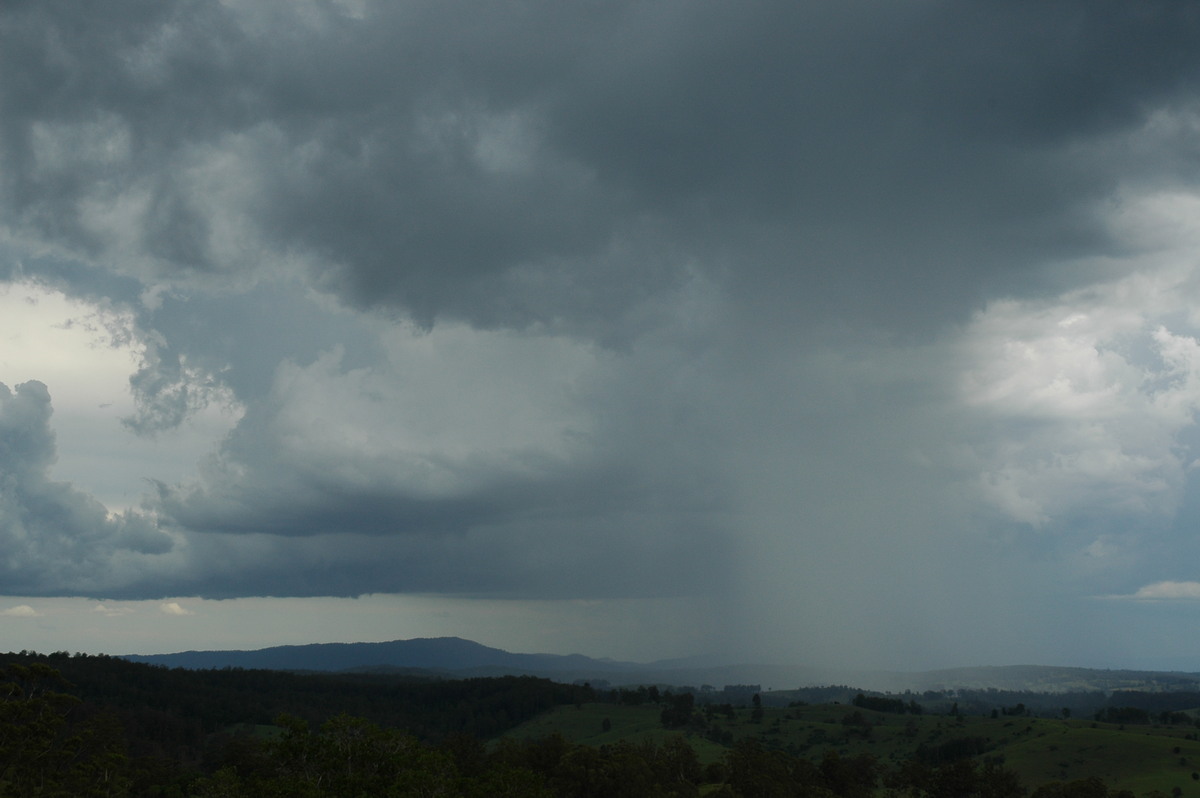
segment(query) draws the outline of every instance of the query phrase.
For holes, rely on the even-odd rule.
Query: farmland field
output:
[[[868,753],[890,768],[915,757],[933,762],[946,761],[967,750],[976,758],[1004,765],[1030,790],[1054,781],[1068,782],[1098,776],[1110,790],[1129,790],[1138,796],[1153,793],[1200,796],[1200,741],[1192,726],[1118,725],[1079,719],[892,714],[838,704],[763,709],[761,722],[752,722],[750,708],[736,708],[734,718],[710,712],[705,729],[665,729],[661,723],[659,706],[621,706],[599,703],[558,707],[511,730],[505,737],[513,739],[541,738],[556,732],[571,742],[598,747],[622,740],[631,742],[656,741],[682,735],[704,763],[720,761],[732,743],[747,736],[759,737],[765,746],[818,761],[828,749],[847,757]]]

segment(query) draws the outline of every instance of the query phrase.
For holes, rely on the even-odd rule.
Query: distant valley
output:
[[[440,637],[369,643],[333,643],[278,646],[254,650],[196,651],[151,655],[122,655],[127,660],[175,668],[200,669],[230,668],[314,671],[400,672],[454,678],[531,674],[563,682],[586,681],[596,685],[661,684],[699,686],[703,685],[756,684],[767,690],[785,690],[818,685],[843,684],[871,690],[898,692],[968,688],[1049,693],[1135,690],[1151,692],[1176,691],[1200,691],[1200,673],[1097,669],[1026,665],[969,667],[909,673],[885,671],[842,671],[770,664],[719,664],[693,660],[669,660],[644,664],[572,655],[514,653],[456,637]]]

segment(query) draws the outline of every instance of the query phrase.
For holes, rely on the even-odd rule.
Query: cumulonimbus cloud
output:
[[[810,628],[904,628],[908,607],[921,616],[1002,606],[1003,578],[971,608],[937,594],[948,582],[898,579],[897,574],[990,572],[999,555],[1036,553],[1156,579],[1145,561],[1116,564],[1148,528],[1169,526],[1190,486],[1188,440],[1197,403],[1195,281],[1157,225],[1187,225],[1144,199],[1195,192],[1195,103],[1200,94],[1200,21],[1180,3],[957,4],[615,2],[587,8],[547,0],[474,9],[426,0],[314,4],[115,1],[107,4],[6,3],[0,10],[0,217],[0,277],[32,279],[120,312],[139,348],[128,429],[148,436],[178,428],[215,403],[237,416],[192,474],[166,479],[151,461],[135,476],[153,487],[141,509],[112,517],[80,487],[54,479],[50,387],[31,382],[0,392],[0,540],[11,555],[0,589],[122,598],[416,592],[544,598],[754,593],[782,602]],[[847,580],[871,585],[830,624],[813,610]],[[1061,590],[1096,594],[1091,570],[1071,567]],[[1141,212],[1152,222],[1135,231],[1120,227]],[[929,629],[963,628],[939,614]]]

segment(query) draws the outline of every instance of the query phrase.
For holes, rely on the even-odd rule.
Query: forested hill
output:
[[[628,663],[594,659],[581,655],[525,654],[513,653],[455,637],[440,637],[369,643],[338,643],[280,646],[248,651],[193,651],[156,655],[123,655],[123,659],[150,664],[197,669],[233,667],[290,670],[336,671],[376,667],[398,667],[437,670],[459,673],[466,671],[479,675],[526,674],[609,673],[641,667]]]
[[[731,796],[817,794],[837,798],[869,798],[883,788],[919,798],[953,795],[1023,798],[1034,788],[1033,798],[1159,798],[1195,795],[1200,755],[1198,693],[1053,694],[1046,712],[1033,697],[990,690],[875,696],[835,687],[779,705],[756,685],[732,685],[721,691],[652,685],[606,690],[524,675],[456,680],[353,672],[322,673],[234,668],[172,670],[107,655],[0,653],[0,796],[52,795],[165,798],[260,796],[440,795],[485,798],[632,796]]]
[[[463,732],[485,739],[552,707],[592,698],[593,690],[535,677],[507,677],[452,680],[414,676],[345,673],[311,674],[273,670],[232,668],[203,670],[175,669],[130,662],[117,657],[23,652],[0,655],[0,666],[49,666],[61,677],[64,690],[87,704],[117,712],[127,728],[153,727],[160,737],[192,738],[237,724],[270,724],[281,714],[289,714],[316,724],[343,712],[380,724],[403,728],[425,739]],[[191,730],[171,730],[178,723]]]
[[[24,652],[0,654],[0,795],[147,796],[210,795],[180,787],[226,766],[247,770],[253,763],[237,757],[258,757],[260,736],[278,734],[280,722],[307,740],[305,729],[349,724],[356,735],[378,728],[393,729],[388,740],[420,752],[407,736],[428,746],[489,739],[556,706],[595,700],[593,689],[527,676],[451,680],[375,674],[312,674],[239,668],[206,670],[168,669],[105,655]],[[298,791],[241,792],[237,795],[299,795]],[[236,794],[219,789],[211,795]],[[308,792],[311,796],[344,793]]]

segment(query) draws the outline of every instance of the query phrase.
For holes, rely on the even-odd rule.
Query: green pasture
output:
[[[1045,727],[1023,740],[1014,742],[1004,747],[1005,764],[1019,774],[1024,783],[1034,785],[1051,781],[1069,781],[1098,776],[1111,788],[1127,789],[1141,796],[1156,790],[1170,796],[1178,786],[1182,795],[1200,796],[1200,780],[1193,778],[1192,773],[1200,774],[1200,742],[1185,737],[1188,732],[1162,727],[1129,726],[1125,727],[1079,721],[1043,721]]]
[[[683,734],[701,761],[707,763],[721,760],[727,748],[690,733],[666,729],[660,723],[660,710],[656,707],[637,707],[592,703],[579,706],[560,706],[509,731],[502,737],[510,739],[537,739],[558,733],[569,741],[580,744],[598,746],[624,741],[636,743],[650,740],[660,745],[665,739]],[[605,720],[609,721],[609,731],[604,731]]]
[[[740,708],[733,719],[715,713],[709,720],[709,728],[716,726],[726,733],[727,744],[746,736],[758,736],[766,746],[817,760],[830,748],[845,756],[872,754],[888,767],[913,757],[922,746],[926,751],[967,738],[976,739],[984,750],[978,757],[994,759],[1015,772],[1030,790],[1045,783],[1100,777],[1110,789],[1132,791],[1137,797],[1154,793],[1200,797],[1200,744],[1192,727],[1119,726],[1088,721],[1002,716],[896,715],[837,704],[782,708],[764,707],[761,723],[752,722],[750,709]],[[557,732],[571,742],[596,746],[620,742],[661,741],[682,733],[704,763],[719,761],[728,749],[699,730],[669,730],[661,727],[659,706],[586,705],[559,707],[514,729],[504,736],[517,739],[540,738]]]

